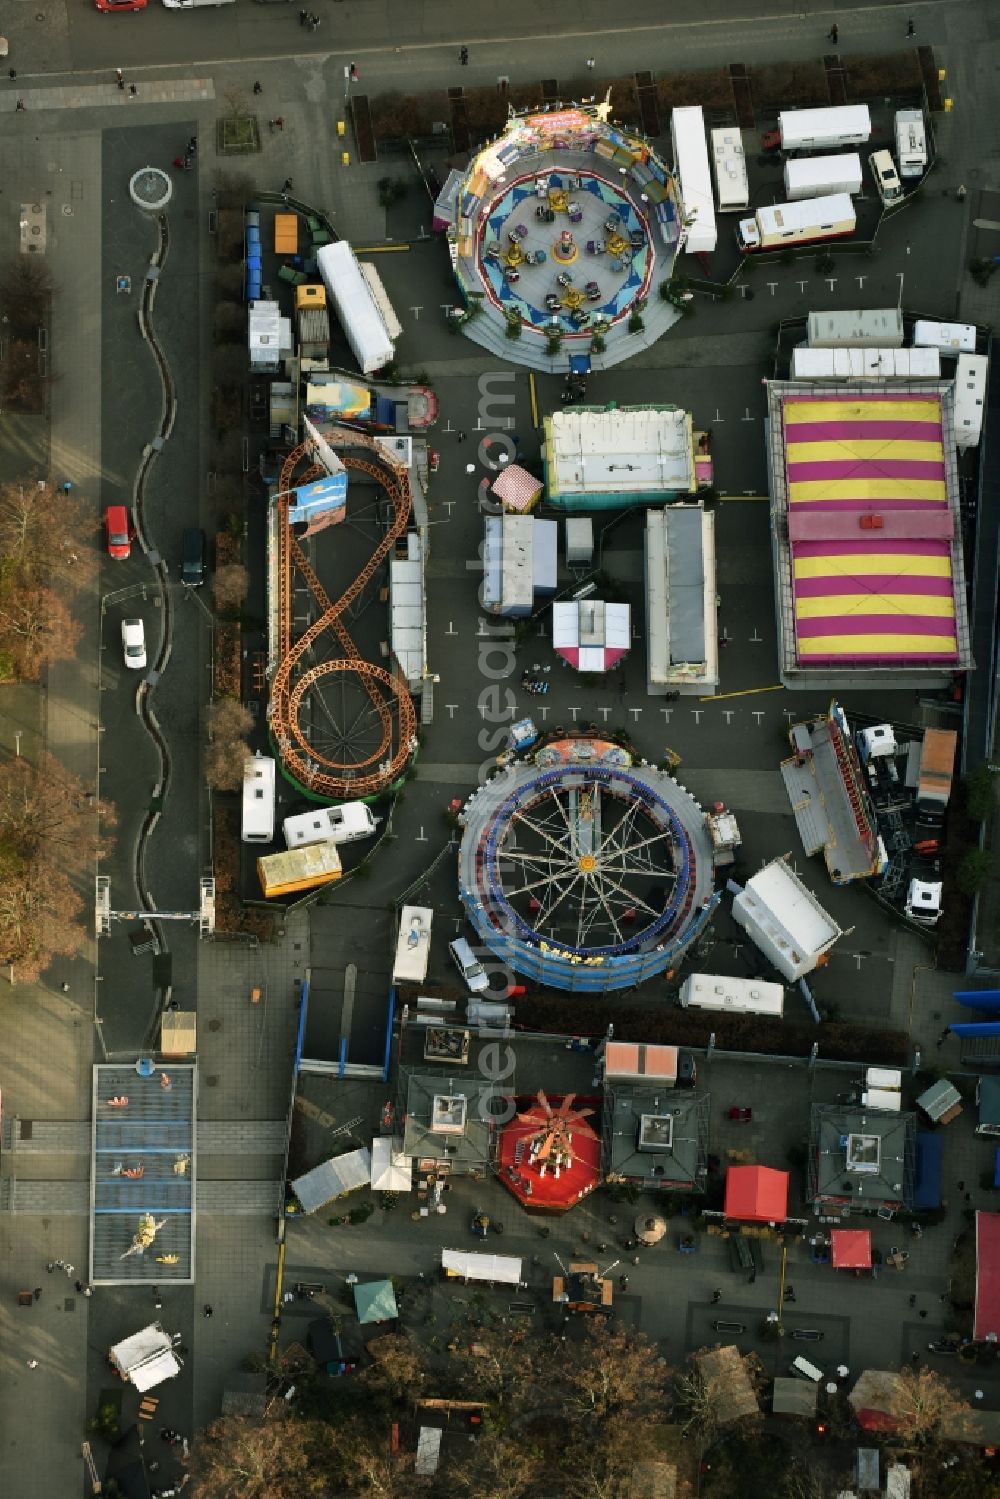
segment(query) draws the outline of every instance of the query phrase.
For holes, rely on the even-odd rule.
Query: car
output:
[[[121,632],[125,663],[128,668],[135,669],[145,668],[147,662],[144,626],[141,618],[127,618],[122,621]]]
[[[108,505],[105,511],[105,524],[107,551],[110,557],[119,560],[127,559],[130,554],[131,544],[135,533],[131,525],[127,508],[122,505]]]
[[[95,8],[102,13],[139,11],[147,8],[148,0],[94,0]]]
[[[182,538],[182,551],[181,578],[183,583],[192,587],[201,586],[205,580],[206,560],[206,536],[204,530],[197,528],[185,528]]]
[[[477,960],[466,938],[459,938],[449,943],[449,951],[470,992],[479,993],[489,988],[489,980],[481,964]]]

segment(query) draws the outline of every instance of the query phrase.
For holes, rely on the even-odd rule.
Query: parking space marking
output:
[[[570,707],[568,711],[572,714],[574,724],[577,720],[577,716],[583,709],[579,707]]]
[[[763,710],[751,710],[751,716],[755,717],[757,721],[757,726],[760,727],[761,721],[766,715]]]
[[[721,422],[724,420],[719,411],[716,407],[716,412],[713,421],[716,423]]]
[[[449,621],[448,628],[445,633],[449,636],[457,636],[458,632],[454,628],[453,621]]]
[[[734,715],[734,710],[724,710],[723,715],[726,720],[727,726],[731,726],[732,719]]]
[[[803,280],[801,280],[796,283],[799,287],[801,295],[804,295],[807,282]]]
[[[420,841],[427,842],[428,840],[424,831],[423,825],[421,825],[419,832],[415,837],[415,841],[422,842]]]
[[[766,283],[770,289],[772,297],[776,294],[776,290],[779,284],[780,283],[774,282]]]
[[[447,509],[450,520],[451,512],[456,502],[448,500],[443,502],[444,506]]]
[[[759,636],[756,626],[755,628],[753,636],[750,637],[750,643],[763,643],[763,638]]]
[[[634,716],[634,722],[638,723],[638,718],[642,712],[642,708],[631,707],[629,710]]]
[[[744,417],[741,419],[745,422],[752,422],[757,420],[758,418],[750,413],[749,408],[746,408]]]
[[[422,309],[421,304],[416,306],[410,306],[409,310],[413,315],[415,320],[419,320],[419,316]]]
[[[693,716],[695,720],[696,725],[700,725],[702,714],[704,710],[691,710]]]

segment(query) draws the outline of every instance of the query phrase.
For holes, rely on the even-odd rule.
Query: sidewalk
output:
[[[5,1268],[0,1306],[0,1342],[5,1350],[0,1416],[9,1438],[0,1451],[0,1491],[29,1499],[76,1492],[81,1479],[79,1445],[84,1433],[88,1303],[57,1272],[46,1275],[46,1262],[59,1257],[73,1264],[80,1279],[87,1278],[88,1227],[86,1218],[0,1215],[0,1250]],[[70,182],[101,183],[101,141],[99,133],[43,139],[24,136],[16,151],[9,139],[0,159],[10,200],[36,201],[51,181],[59,187],[48,201],[48,260],[56,285],[49,340],[59,377],[52,383],[50,462],[40,442],[35,460],[41,473],[49,466],[57,480],[67,476],[99,508],[101,360],[94,326],[101,270],[100,192],[72,197],[72,214],[59,214],[60,198],[69,199]],[[0,1004],[0,1053],[4,1058],[4,1117],[80,1120],[89,1117],[95,944],[91,940],[79,960],[59,963],[42,984],[13,987]],[[22,688],[4,706],[3,748],[12,748],[12,722],[23,731],[21,753],[32,754],[43,746],[89,786],[94,783],[98,763],[97,616],[95,579],[93,607],[80,610],[86,628],[75,660],[52,668],[37,689]],[[30,1308],[16,1306],[16,1292],[41,1287],[42,1299]],[[73,1176],[89,1170],[83,1157],[70,1167]],[[47,1175],[44,1159],[30,1163],[33,1174]],[[39,732],[31,731],[33,697]],[[71,985],[67,996],[57,988],[64,980]],[[4,1160],[3,1177],[15,1167]]]

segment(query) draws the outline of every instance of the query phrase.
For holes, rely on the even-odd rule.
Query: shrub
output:
[[[971,822],[982,823],[988,821],[992,816],[996,805],[995,786],[995,776],[988,764],[983,763],[976,767],[965,777],[966,810]]]
[[[993,857],[989,852],[975,848],[969,850],[962,859],[959,865],[956,878],[960,890],[965,894],[971,896],[978,892],[993,874]]]
[[[522,335],[522,324],[520,320],[508,319],[505,326],[505,335],[508,339],[515,340],[520,339]]]

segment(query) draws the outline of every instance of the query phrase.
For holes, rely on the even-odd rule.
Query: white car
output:
[[[147,660],[143,620],[139,618],[131,618],[122,620],[122,641],[125,663],[128,668],[139,669],[145,668]]]

